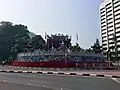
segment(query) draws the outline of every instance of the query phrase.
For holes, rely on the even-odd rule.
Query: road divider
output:
[[[97,74],[98,77],[105,77],[105,75]]]
[[[90,76],[103,77],[116,78],[120,78],[120,76],[107,75],[101,74],[95,74],[83,73],[79,72],[81,73],[70,72],[58,71],[32,71],[18,70],[0,70],[0,72],[13,73],[31,73],[36,74],[34,73],[39,74],[45,74],[58,75],[69,75],[73,76],[71,75],[85,76]]]

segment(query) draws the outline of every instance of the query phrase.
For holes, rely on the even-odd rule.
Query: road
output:
[[[0,73],[0,89],[3,90],[120,90],[120,84],[116,82],[109,78],[105,78],[89,77],[75,76],[59,75],[61,76],[55,75],[38,74],[21,73]]]
[[[16,84],[12,83],[13,84],[9,83],[2,83],[1,81],[0,86],[0,90],[52,90],[54,89],[49,89],[42,87],[29,86],[29,85]]]

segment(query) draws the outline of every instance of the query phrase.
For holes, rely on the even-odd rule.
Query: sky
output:
[[[35,33],[35,34],[39,34],[45,37],[45,30],[49,35],[57,33],[66,34],[72,36],[72,43],[75,44],[76,42],[76,33],[78,33],[79,38],[78,42],[82,48],[89,48],[95,42],[96,38],[99,38],[101,40],[99,16],[99,6],[102,0],[0,0],[0,21],[9,21],[14,23],[15,24],[23,24],[27,26],[28,26],[28,30]]]

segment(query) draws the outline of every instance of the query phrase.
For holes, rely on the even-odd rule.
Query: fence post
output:
[[[93,70],[95,67],[95,63],[93,61]]]
[[[87,65],[88,64],[84,63],[85,67],[86,70]]]
[[[101,70],[103,65],[101,63],[100,66],[100,70]]]

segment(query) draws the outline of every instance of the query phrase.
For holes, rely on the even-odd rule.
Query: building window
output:
[[[108,17],[112,15],[113,14],[109,14],[109,15],[106,16]]]
[[[105,9],[109,9],[113,6],[110,6]]]
[[[113,40],[113,37],[112,37],[107,40]]]
[[[120,13],[119,13],[114,16],[119,16],[120,14]]]
[[[102,25],[101,28],[105,27],[107,25]]]
[[[102,29],[102,31],[105,31],[107,29]]]
[[[101,34],[103,35],[107,33],[105,32],[103,33]]]
[[[102,24],[106,23],[104,22],[106,21],[102,22],[100,23]]]
[[[106,46],[108,44],[103,44],[101,45]]]
[[[118,33],[120,33],[120,31],[116,31],[116,35]]]
[[[119,22],[115,23],[116,25],[120,24],[120,20]]]
[[[102,19],[100,20],[102,21],[106,19],[104,18]]]
[[[114,46],[110,46],[109,49],[114,49]]]
[[[108,29],[113,27],[113,25],[112,25],[108,27]]]
[[[106,12],[108,13],[113,12],[111,11],[113,10],[109,10],[109,11]]]
[[[120,17],[119,17],[114,20],[119,20],[120,18]]]
[[[120,26],[116,27],[114,28],[116,29],[120,29]]]
[[[113,12],[115,12],[120,11],[120,9],[118,9]]]
[[[110,5],[112,3],[108,3],[107,5],[106,3],[106,7]]]
[[[103,47],[103,50],[107,50],[107,47]]]
[[[117,40],[117,42],[120,42],[120,40]]]
[[[102,42],[106,42],[108,40],[102,40]]]
[[[107,21],[112,19],[112,17],[108,19],[107,20]]]
[[[113,36],[113,34],[109,34],[108,36]]]
[[[115,8],[120,7],[120,4],[114,7]]]
[[[114,4],[116,4],[120,2],[119,0],[115,2],[115,0],[114,0]]]
[[[101,18],[105,16],[105,14],[104,14],[100,16],[102,17]]]
[[[101,14],[105,12],[106,11],[102,11]]]
[[[110,30],[107,32],[112,32],[114,30]]]
[[[109,42],[109,44],[114,44],[114,42]]]
[[[120,36],[116,36],[116,38],[120,38]]]
[[[102,44],[102,46],[106,46],[108,44]]]
[[[106,24],[110,24],[114,22],[111,22],[113,21],[109,22]]]
[[[106,38],[106,36],[101,37],[104,38]]]
[[[101,11],[106,8],[104,8],[104,7],[99,10]]]

